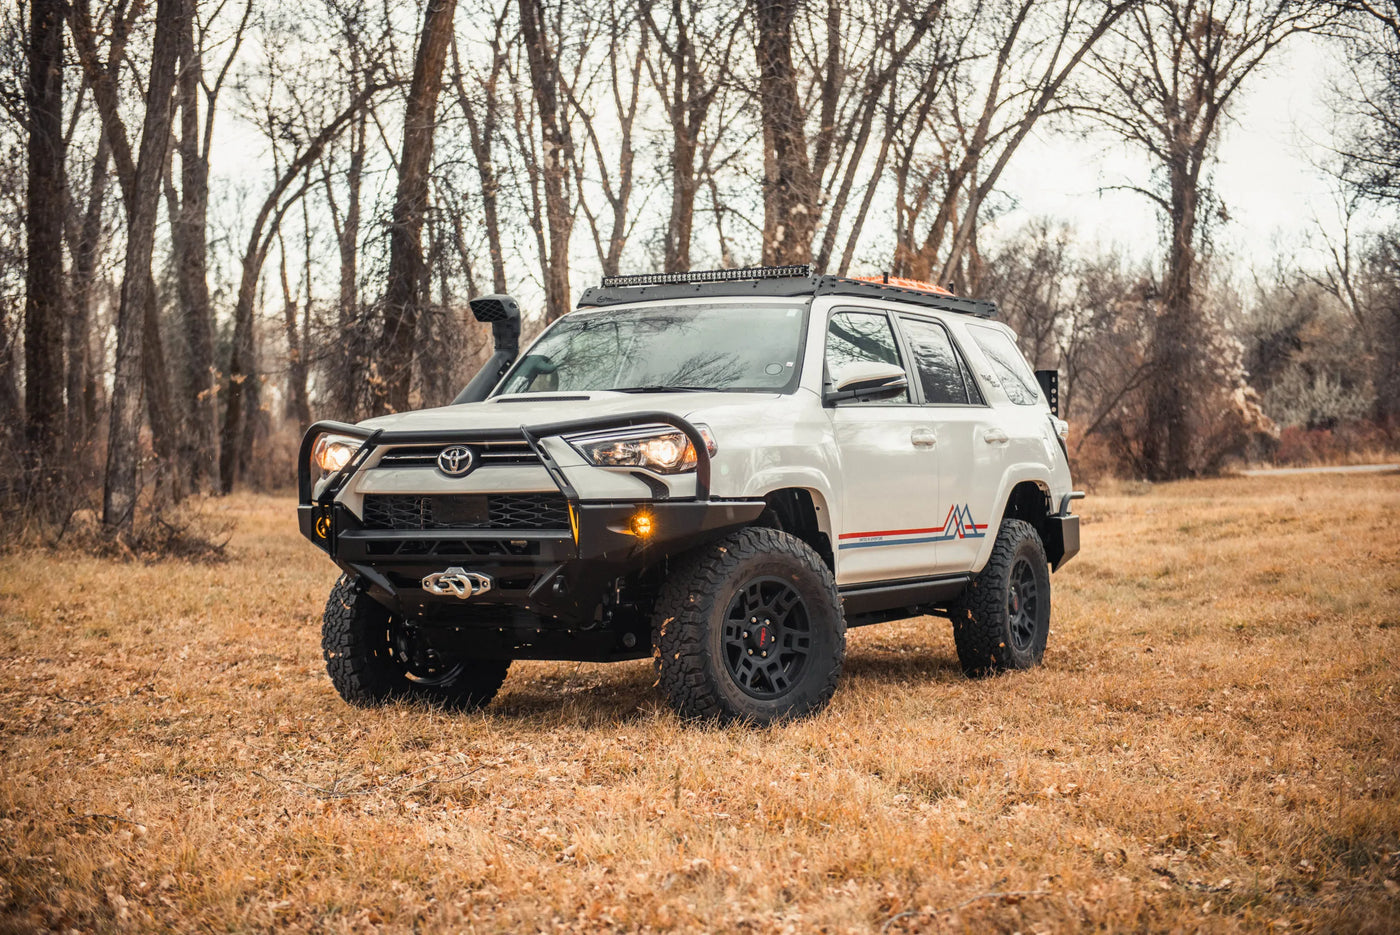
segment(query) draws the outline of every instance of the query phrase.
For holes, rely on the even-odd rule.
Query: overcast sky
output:
[[[1223,135],[1214,175],[1215,189],[1223,198],[1230,221],[1214,234],[1219,252],[1235,256],[1246,267],[1269,268],[1279,252],[1298,253],[1306,260],[1317,218],[1334,229],[1338,223],[1333,181],[1315,166],[1328,158],[1326,144],[1331,134],[1327,92],[1336,47],[1308,37],[1299,37],[1282,49],[1265,72],[1246,85]],[[1115,245],[1138,257],[1151,257],[1160,253],[1159,222],[1150,204],[1139,194],[1101,189],[1144,178],[1146,163],[1135,153],[1107,139],[1080,141],[1057,134],[1043,135],[1018,154],[1006,173],[1004,188],[1018,205],[999,222],[1007,230],[1037,216],[1060,217],[1073,223],[1085,244]]]

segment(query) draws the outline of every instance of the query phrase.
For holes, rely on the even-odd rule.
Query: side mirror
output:
[[[451,404],[481,401],[485,398],[518,356],[521,325],[519,304],[510,296],[497,294],[472,299],[469,304],[474,317],[478,322],[491,324],[494,343],[494,353]]]
[[[824,396],[824,401],[829,404],[850,399],[875,400],[892,398],[906,392],[908,385],[907,375],[903,369],[895,365],[876,362],[859,362],[846,368],[841,378]]]

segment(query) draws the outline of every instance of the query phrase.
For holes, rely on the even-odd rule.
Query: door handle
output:
[[[1004,444],[1009,442],[1009,437],[1004,431],[994,428],[984,431],[982,437],[985,442],[989,444]]]
[[[921,427],[913,430],[910,437],[914,447],[927,449],[934,448],[937,442],[937,437],[936,432],[932,429]]]

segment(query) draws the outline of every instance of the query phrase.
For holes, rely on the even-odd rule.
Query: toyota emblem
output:
[[[473,467],[475,458],[472,449],[463,445],[453,445],[442,450],[437,458],[437,468],[445,475],[459,477],[468,473]]]

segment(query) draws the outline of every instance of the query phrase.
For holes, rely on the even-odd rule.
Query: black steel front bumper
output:
[[[619,579],[755,520],[767,505],[761,500],[710,500],[709,495],[709,458],[704,439],[691,423],[673,414],[655,412],[520,428],[568,504],[570,525],[557,529],[443,528],[400,530],[370,528],[335,498],[376,448],[392,445],[469,443],[500,436],[500,432],[375,432],[334,422],[317,423],[307,431],[299,457],[299,523],[302,534],[323,550],[344,570],[361,578],[373,597],[404,618],[428,624],[521,622],[522,613],[541,626],[588,627],[594,624],[601,605]],[[552,435],[645,425],[674,425],[688,436],[697,453],[696,498],[597,502],[583,500],[538,440]],[[366,439],[354,458],[313,497],[310,456],[316,437],[328,432]],[[424,576],[456,567],[490,577],[492,589],[468,600],[431,594],[421,586]],[[653,533],[643,538],[630,532],[630,523],[639,510],[651,515]]]

